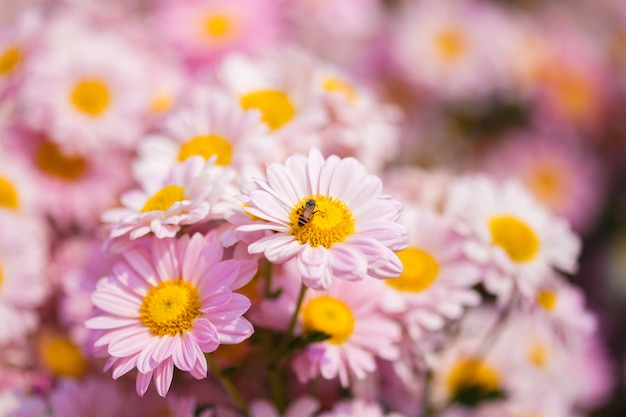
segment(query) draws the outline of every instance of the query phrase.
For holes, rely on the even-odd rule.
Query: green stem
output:
[[[300,289],[295,309],[290,321],[287,331],[283,337],[276,351],[280,358],[287,350],[292,339],[295,327],[299,314],[307,287],[302,283]]]
[[[243,397],[230,379],[224,376],[211,354],[206,354],[207,362],[210,368],[213,373],[218,379],[221,384],[228,393],[238,407],[247,415],[248,411],[248,407],[247,403]]]

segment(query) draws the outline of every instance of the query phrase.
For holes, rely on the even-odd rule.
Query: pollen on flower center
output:
[[[465,52],[467,48],[466,42],[464,38],[464,34],[456,28],[449,28],[438,33],[436,37],[436,47],[441,57],[445,60],[449,62],[458,60]]]
[[[514,262],[526,262],[530,261],[535,257],[539,250],[539,240],[535,232],[524,222],[512,216],[499,216],[493,218],[488,222],[493,244],[501,247]]]
[[[537,303],[547,311],[551,311],[555,308],[557,301],[557,296],[555,292],[547,290],[541,290],[538,294],[536,299]]]
[[[68,338],[64,336],[50,336],[44,337],[39,346],[39,357],[44,366],[53,373],[58,376],[66,376],[78,378],[84,375],[87,370],[87,361],[79,347]]]
[[[446,381],[449,390],[454,394],[470,389],[474,389],[483,394],[487,394],[498,390],[499,386],[499,376],[495,369],[494,369],[482,360],[477,358],[461,358],[451,370]]]
[[[182,186],[174,185],[169,185],[162,188],[150,197],[142,207],[141,212],[158,211],[167,211],[174,203],[185,200],[184,194],[185,190]]]
[[[416,293],[423,291],[430,287],[436,281],[439,271],[439,263],[428,253],[421,249],[413,247],[410,247],[397,253],[398,258],[401,260],[404,268],[403,272],[399,277],[387,279],[383,282],[400,291]]]
[[[308,243],[313,247],[323,246],[328,249],[335,243],[342,242],[348,237],[354,233],[354,228],[355,220],[349,208],[341,201],[328,196],[312,195],[304,198],[294,207],[290,214],[291,234],[295,236],[298,241],[303,244]],[[308,200],[315,200],[315,208],[310,210],[305,210],[305,205]]]
[[[175,336],[191,330],[195,318],[201,317],[199,292],[195,286],[189,282],[178,279],[172,279],[160,283],[149,290],[144,299],[140,308],[140,317],[142,325],[150,330],[153,335],[158,336],[170,335]]]
[[[37,150],[35,157],[36,164],[42,172],[49,174],[68,181],[78,180],[84,175],[87,169],[87,162],[83,157],[64,154],[54,143],[44,140]]]
[[[321,296],[311,300],[303,306],[301,314],[304,325],[305,331],[319,331],[332,336],[328,341],[334,344],[341,344],[348,340],[354,330],[355,320],[349,307],[340,300],[329,296]]]
[[[262,119],[272,130],[276,130],[289,122],[294,118],[296,111],[294,106],[289,97],[281,91],[273,90],[262,90],[247,94],[240,98],[241,105],[245,110],[256,109],[260,111],[262,115]]]
[[[342,95],[346,98],[349,103],[354,103],[357,99],[357,93],[355,89],[348,83],[340,79],[333,77],[329,77],[322,82],[322,86],[326,91],[331,92],[338,93]]]
[[[179,150],[178,159],[181,162],[193,156],[201,156],[206,160],[213,156],[217,156],[216,164],[222,166],[226,166],[230,165],[232,157],[232,147],[230,142],[220,136],[210,134],[212,135],[205,135],[197,136],[182,144]]]
[[[21,53],[20,49],[16,46],[12,46],[3,52],[0,56],[0,75],[6,75],[12,72],[17,66],[21,60]]]
[[[15,188],[11,182],[7,179],[0,176],[0,207],[3,207],[11,209],[19,209],[19,200],[17,192]]]
[[[85,79],[76,84],[72,91],[70,96],[72,104],[80,111],[92,117],[100,116],[108,107],[110,102],[110,93],[108,87],[101,81],[97,79]]]

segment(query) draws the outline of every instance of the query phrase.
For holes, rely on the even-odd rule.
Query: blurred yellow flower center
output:
[[[588,79],[581,74],[577,74],[571,71],[559,71],[557,76],[555,75],[551,80],[551,84],[554,90],[558,104],[573,117],[579,119],[584,119],[590,115],[596,108],[597,99],[595,90]]]
[[[549,351],[546,346],[540,343],[535,343],[528,349],[527,354],[528,359],[531,363],[537,367],[541,368],[545,366],[549,358]]]
[[[493,244],[501,247],[514,262],[527,262],[532,260],[537,254],[539,250],[539,240],[535,232],[524,222],[512,216],[499,216],[493,218],[488,222]]]
[[[36,164],[42,172],[59,178],[64,180],[71,181],[80,179],[86,173],[87,167],[87,161],[80,156],[68,155],[62,152],[60,148],[53,143],[48,141],[44,141],[37,150],[35,157]]]
[[[561,201],[566,187],[566,180],[562,171],[559,167],[546,161],[537,165],[528,175],[526,182],[533,193],[539,200],[550,206]]]
[[[5,178],[0,176],[0,207],[4,207],[10,209],[19,209],[19,200],[17,192],[13,184],[9,180]]]
[[[213,39],[216,38],[225,38],[232,34],[234,30],[234,26],[231,17],[223,14],[210,14],[204,19],[203,24],[203,31],[206,36]]]
[[[436,45],[439,55],[446,61],[450,62],[458,60],[461,56],[465,54],[467,47],[463,32],[456,28],[448,28],[438,33],[436,37]]]
[[[454,366],[451,370],[446,381],[448,389],[455,394],[470,388],[477,389],[484,394],[493,392],[499,390],[499,376],[495,369],[494,369],[482,360],[477,358],[461,358]]]
[[[537,303],[547,311],[551,311],[555,308],[557,301],[557,294],[553,291],[545,290],[541,290],[538,294],[536,299]]]
[[[5,76],[13,71],[17,66],[21,60],[21,53],[20,49],[16,46],[12,46],[0,54],[0,75]]]
[[[185,200],[184,194],[185,190],[182,186],[174,185],[169,185],[162,188],[150,197],[142,207],[141,212],[158,211],[167,211],[174,203]]]
[[[80,111],[89,116],[100,116],[109,106],[111,97],[108,87],[101,81],[97,79],[85,79],[76,84],[72,91],[70,96],[72,104]]]
[[[201,156],[206,160],[213,156],[217,156],[216,163],[217,165],[226,166],[230,165],[232,157],[232,147],[229,141],[217,135],[201,135],[193,138],[181,145],[178,156],[178,161],[183,161],[192,156]]]
[[[167,408],[158,412],[153,416],[156,417],[170,417],[172,416],[171,412],[169,408]]]
[[[42,363],[50,372],[57,376],[65,376],[77,378],[83,376],[87,370],[87,360],[77,345],[73,343],[70,339],[64,336],[44,336],[39,344],[39,356]]]
[[[143,326],[149,329],[154,336],[175,336],[191,330],[194,320],[201,316],[200,307],[200,297],[197,288],[189,282],[178,279],[172,279],[160,283],[149,290],[144,299],[140,308],[140,318]]]
[[[295,236],[298,241],[303,244],[308,243],[313,247],[323,246],[328,249],[335,243],[342,242],[348,237],[354,233],[354,228],[355,220],[349,208],[341,201],[328,196],[312,195],[304,198],[294,207],[290,214],[291,234]],[[315,206],[309,209],[305,208],[308,200],[315,200]]]
[[[168,94],[162,94],[155,96],[150,105],[150,110],[156,113],[161,113],[165,112],[169,110],[173,107],[174,101],[173,97]]]
[[[263,90],[250,93],[240,98],[241,105],[245,110],[256,109],[260,111],[262,115],[262,119],[273,131],[290,122],[294,117],[296,112],[295,108],[289,97],[283,92],[275,90]]]
[[[0,289],[3,284],[4,280],[4,275],[2,266],[0,263]]]
[[[301,315],[304,325],[305,331],[319,331],[332,336],[328,341],[334,344],[341,344],[348,340],[354,330],[355,320],[349,307],[340,300],[329,296],[321,296],[311,300],[302,307]]]
[[[346,82],[338,78],[330,77],[325,79],[322,83],[322,87],[327,91],[333,93],[338,93],[342,95],[346,98],[349,103],[354,103],[357,99],[357,93],[353,86]]]
[[[397,255],[403,264],[404,270],[400,277],[383,280],[386,284],[400,291],[416,293],[423,291],[430,287],[436,281],[439,271],[439,264],[429,253],[414,247],[410,247],[397,253]]]

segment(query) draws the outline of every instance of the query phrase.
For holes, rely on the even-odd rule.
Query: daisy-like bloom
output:
[[[118,378],[132,369],[137,368],[136,390],[139,395],[144,395],[153,377],[158,394],[165,397],[172,381],[174,367],[189,373],[198,380],[207,376],[207,364],[204,353],[215,351],[220,344],[237,344],[248,338],[254,332],[251,324],[241,316],[250,308],[250,302],[245,296],[232,292],[250,281],[256,272],[257,263],[244,260],[223,260],[223,247],[213,234],[205,236],[196,234],[192,237],[151,239],[149,247],[137,246],[123,254],[124,259],[114,267],[113,274],[100,280],[91,300],[102,313],[86,322],[87,328],[103,330],[104,334],[95,342],[95,347],[110,357],[104,370],[113,369],[113,378]]]
[[[247,205],[243,210],[261,220],[236,228],[241,232],[255,232],[266,230],[275,232],[250,244],[248,248],[250,253],[263,253],[270,262],[279,264],[295,257],[298,271],[305,285],[317,289],[329,288],[334,278],[349,280],[362,280],[367,276],[381,279],[399,276],[402,271],[402,264],[394,252],[405,248],[408,241],[408,230],[397,222],[401,209],[400,203],[382,194],[382,182],[377,176],[367,174],[363,166],[353,158],[341,159],[334,155],[325,159],[317,149],[312,149],[307,157],[298,153],[288,158],[284,164],[270,164],[267,169],[267,179],[256,179],[240,198]]]
[[[319,414],[319,417],[403,417],[402,414],[395,412],[385,413],[382,407],[377,403],[358,398],[350,400],[344,400],[334,405],[333,410]]]
[[[23,14],[8,25],[0,25],[0,98],[4,98],[4,95],[12,89],[22,78],[24,63],[27,58],[30,54],[33,48],[33,40],[41,24],[41,19],[38,14],[32,10]]]
[[[448,319],[456,320],[460,318],[466,306],[477,306],[480,301],[480,295],[471,288],[480,281],[480,269],[466,257],[463,251],[465,239],[453,230],[451,222],[446,218],[431,211],[406,204],[400,221],[410,230],[409,247],[397,253],[404,266],[401,276],[383,281],[386,287],[381,299],[381,306],[386,312],[399,314],[405,322],[409,323],[408,332],[416,340],[420,338],[424,328],[431,331],[440,330]]]
[[[421,169],[414,166],[406,166],[404,167],[390,167],[382,176],[383,181],[387,189],[399,200],[405,202],[411,202],[425,208],[428,208],[436,212],[441,211],[447,192],[448,185],[454,177],[452,173],[443,169]]]
[[[267,401],[259,400],[254,401],[250,404],[249,413],[249,417],[313,417],[320,407],[319,401],[312,397],[304,396],[293,400],[283,414],[279,413],[273,405]]]
[[[90,377],[83,380],[69,379],[61,379],[49,397],[49,402],[51,410],[51,417],[83,416],[92,413],[97,410],[98,416],[105,417],[117,417],[121,415],[125,406],[124,396],[118,385],[107,379],[97,377]]]
[[[399,355],[397,344],[401,336],[401,327],[381,312],[378,297],[382,283],[375,281],[350,282],[346,281],[337,281],[327,290],[318,291],[310,289],[306,292],[298,318],[298,324],[304,333],[315,331],[327,333],[331,337],[325,341],[311,344],[295,356],[292,366],[301,383],[320,376],[325,379],[338,379],[342,387],[347,388],[354,380],[362,380],[377,370],[376,358],[395,360]]]
[[[234,175],[231,169],[226,170],[216,166],[215,156],[207,161],[201,156],[193,156],[173,168],[167,178],[160,183],[156,181],[145,185],[145,189],[128,191],[120,197],[124,207],[111,209],[102,214],[102,220],[110,225],[110,235],[111,243],[128,238],[133,240],[152,233],[158,238],[173,237],[185,226],[208,220],[223,219],[229,210],[239,206],[232,198],[233,192],[229,192],[229,185]]]
[[[277,41],[281,31],[280,5],[262,0],[246,0],[235,2],[224,0],[195,0],[183,2],[168,0],[158,3],[151,20],[158,36],[193,65],[214,61],[229,52],[236,51],[257,54],[265,50]]]
[[[21,182],[27,184],[34,197],[34,210],[40,215],[50,217],[58,228],[66,230],[75,227],[86,229],[94,227],[103,211],[115,205],[120,192],[128,187],[130,182],[130,170],[129,155],[123,152],[104,151],[81,155],[64,150],[43,134],[15,127],[8,130],[5,137],[7,143],[6,154],[11,156],[23,168],[24,177]],[[24,204],[28,202],[24,192]]]
[[[218,93],[212,93],[200,103],[182,108],[170,114],[163,122],[163,130],[148,137],[139,147],[139,157],[134,166],[135,177],[141,184],[166,177],[170,170],[180,163],[193,156],[202,156],[206,161],[215,155],[217,166],[232,167],[238,173],[239,183],[253,176],[258,176],[265,161],[269,160],[269,153],[272,148],[272,139],[268,134],[267,124],[262,123],[257,112],[246,112],[232,97]]]
[[[312,75],[312,81],[317,94],[322,98],[327,114],[327,120],[325,124],[320,130],[320,142],[318,146],[324,154],[329,155],[333,154],[343,157],[353,156],[363,163],[370,172],[380,172],[384,165],[396,157],[399,147],[400,133],[398,124],[401,116],[400,110],[393,106],[383,103],[375,97],[372,91],[361,85],[357,85],[348,75],[327,65],[319,64]]]
[[[71,14],[51,21],[41,37],[45,40],[36,56],[32,56],[25,71],[25,79],[21,89],[20,100],[23,107],[22,117],[32,129],[44,132],[66,152],[86,155],[91,152],[118,146],[130,148],[141,135],[149,104],[149,87],[145,75],[149,70],[140,48],[122,37],[119,31],[99,31]]]
[[[564,137],[560,135],[559,139],[543,133],[512,136],[499,146],[493,147],[480,164],[480,168],[499,178],[514,177],[521,181],[537,199],[554,213],[567,219],[575,230],[586,231],[593,225],[602,202],[605,182],[599,160],[587,149],[573,138]]]
[[[35,329],[39,321],[37,309],[45,299],[48,291],[48,285],[45,279],[44,269],[47,256],[47,237],[42,226],[37,220],[24,217],[11,212],[0,210],[0,267],[0,345],[5,345],[10,342],[19,342],[30,332]]]
[[[440,2],[436,0],[415,2],[407,2],[396,18],[392,45],[394,58],[402,71],[410,81],[434,91],[437,95],[445,97],[467,97],[492,91],[507,82],[507,75],[503,64],[506,60],[508,43],[514,32],[511,20],[502,16],[486,4],[473,1],[462,1]]]
[[[14,158],[10,158],[10,151],[6,150],[0,146],[0,158],[2,161],[2,166],[0,169],[0,210],[7,210],[18,213],[27,214],[35,214],[36,198],[35,188],[28,179],[28,175],[25,168],[19,163],[15,162]]]
[[[466,244],[466,253],[471,260],[485,266],[484,283],[486,290],[500,297],[500,301],[505,301],[517,291],[526,299],[533,299],[544,284],[553,277],[555,269],[567,273],[574,273],[577,269],[577,260],[581,246],[580,238],[573,233],[565,220],[554,216],[536,201],[519,182],[512,180],[498,183],[485,176],[476,175],[458,178],[450,187],[445,209],[447,215],[455,221],[460,232],[473,240]]]

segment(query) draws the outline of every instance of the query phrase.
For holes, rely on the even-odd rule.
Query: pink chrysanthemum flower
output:
[[[407,226],[410,232],[409,247],[397,253],[404,266],[404,271],[399,277],[385,280],[386,289],[382,295],[381,306],[386,312],[399,314],[404,322],[409,323],[408,331],[411,336],[417,339],[422,336],[423,329],[432,330],[440,330],[448,319],[455,320],[461,317],[465,307],[478,305],[481,297],[472,287],[480,281],[480,268],[466,257],[463,251],[465,239],[453,230],[451,222],[446,218],[434,212],[406,204],[400,221]]]
[[[91,299],[103,313],[85,322],[89,328],[103,330],[104,334],[95,342],[95,346],[110,356],[104,370],[113,369],[113,378],[117,378],[136,367],[138,371],[136,387],[139,396],[145,393],[153,376],[158,394],[164,397],[169,389],[175,367],[199,379],[207,377],[207,364],[204,353],[215,351],[220,344],[237,344],[248,338],[253,332],[252,325],[241,316],[250,308],[250,302],[245,296],[232,292],[250,281],[256,272],[257,263],[244,260],[223,260],[223,247],[213,234],[205,236],[196,233],[192,238],[186,235],[178,239],[151,239],[150,248],[136,247],[123,254],[124,260],[114,267],[113,275],[102,279]]]
[[[249,417],[313,417],[315,413],[319,410],[320,404],[318,400],[312,397],[306,396],[302,396],[292,401],[287,409],[282,415],[276,408],[276,407],[267,401],[261,400],[254,401],[250,404]]]
[[[37,219],[30,219],[5,210],[0,210],[0,271],[0,345],[20,341],[37,326],[39,319],[37,308],[41,306],[49,290],[45,277],[44,270],[47,257],[47,237],[42,226]]]
[[[242,181],[260,173],[264,162],[268,160],[272,145],[272,139],[268,134],[268,127],[261,121],[258,113],[244,111],[236,100],[224,94],[211,92],[206,98],[200,99],[201,103],[196,103],[173,112],[163,122],[163,130],[148,137],[139,147],[139,157],[134,166],[135,176],[140,183],[144,184],[148,181],[166,177],[169,171],[178,164],[193,156],[201,156],[206,160],[215,155],[217,166],[233,167]]]
[[[32,9],[13,21],[8,25],[0,25],[0,98],[4,98],[4,95],[9,92],[18,84],[22,77],[24,64],[28,58],[33,48],[33,41],[41,24],[41,16]]]
[[[123,394],[118,385],[114,384],[109,380],[91,377],[81,381],[73,379],[62,379],[59,384],[51,394],[49,400],[52,413],[50,417],[69,417],[91,415],[96,409],[99,417],[116,417],[121,416],[125,407]]]
[[[267,180],[256,179],[246,193],[239,197],[249,206],[243,209],[260,220],[237,228],[242,232],[255,232],[266,230],[275,232],[250,244],[249,253],[263,253],[271,263],[281,263],[296,257],[298,271],[305,285],[318,289],[329,288],[334,278],[349,280],[360,280],[368,276],[381,279],[398,276],[402,271],[402,264],[394,252],[405,248],[408,240],[408,230],[397,222],[402,204],[382,194],[382,184],[378,176],[368,175],[360,163],[352,158],[341,159],[335,155],[325,159],[317,149],[312,149],[308,156],[297,154],[288,158],[284,164],[270,164],[267,169]]]
[[[110,225],[110,238],[114,241],[128,237],[132,240],[153,233],[157,238],[174,237],[181,227],[207,220],[224,218],[228,211],[240,206],[232,197],[235,192],[228,192],[228,187],[234,175],[234,171],[215,166],[215,157],[206,161],[202,156],[194,156],[174,167],[166,179],[160,182],[155,181],[145,185],[143,190],[134,190],[124,193],[121,198],[123,208],[110,209],[102,215],[102,220]]]
[[[299,324],[303,332],[318,331],[331,335],[328,340],[310,345],[302,352],[294,357],[293,368],[299,380],[303,382],[321,375],[325,380],[338,378],[343,387],[348,387],[351,381],[363,379],[377,369],[376,358],[391,360],[397,359],[399,355],[397,344],[401,336],[401,327],[381,312],[378,297],[382,283],[376,281],[362,282],[336,281],[328,290],[322,291],[308,290],[304,298],[299,316]]]
[[[445,210],[447,215],[456,221],[459,232],[474,240],[466,244],[466,252],[470,259],[486,267],[484,274],[484,285],[488,291],[499,296],[501,301],[506,300],[516,291],[520,292],[524,298],[531,299],[536,296],[541,286],[551,279],[556,269],[570,274],[575,272],[578,266],[577,260],[581,246],[580,238],[572,232],[566,221],[554,216],[538,203],[520,183],[512,180],[501,183],[497,183],[484,176],[462,177],[451,185]]]

